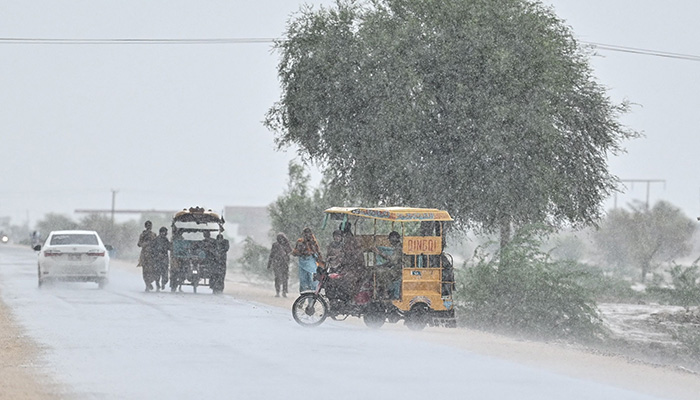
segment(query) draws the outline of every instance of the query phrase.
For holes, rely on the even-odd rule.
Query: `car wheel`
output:
[[[98,288],[100,289],[104,289],[108,282],[108,281],[105,277],[104,279],[100,279],[97,283],[98,283]]]

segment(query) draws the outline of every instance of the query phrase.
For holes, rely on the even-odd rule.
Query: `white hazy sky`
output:
[[[0,216],[10,216],[13,224],[36,221],[49,211],[75,216],[74,209],[110,209],[114,189],[117,209],[177,209],[198,204],[218,210],[227,205],[266,206],[285,190],[288,161],[296,156],[293,152],[275,152],[272,136],[261,124],[266,111],[280,95],[276,71],[278,57],[267,43],[245,44],[0,44]],[[695,133],[700,121],[699,62],[601,50],[591,61],[599,81],[609,88],[612,100],[627,99],[636,104],[623,120],[631,128],[644,132],[645,137],[626,144],[628,154],[610,159],[611,171],[623,179],[660,179],[666,182],[650,184],[650,202],[663,199],[681,207],[690,218],[700,214],[700,181],[696,149],[700,149],[700,136]],[[289,16],[303,4],[333,4],[329,1],[260,0],[256,1],[134,1],[0,0],[0,38],[104,39],[147,38],[279,38]],[[653,0],[547,0],[582,41],[694,55],[700,55],[699,27],[694,18],[700,14],[700,3],[692,0],[657,1]],[[635,184],[616,199],[619,206],[646,198],[646,184]]]

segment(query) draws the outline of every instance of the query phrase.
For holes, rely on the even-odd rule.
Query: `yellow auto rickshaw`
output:
[[[453,220],[447,211],[423,208],[390,207],[376,208],[344,207],[333,207],[325,210],[324,228],[330,223],[345,235],[342,241],[353,240],[364,257],[358,274],[365,280],[349,294],[339,283],[350,272],[319,267],[316,276],[318,283],[316,290],[302,293],[293,305],[292,314],[297,323],[306,326],[320,325],[328,317],[338,320],[352,316],[361,317],[367,326],[377,328],[387,322],[396,322],[403,320],[410,329],[419,330],[427,325],[456,327],[452,295],[454,287],[453,261],[451,256],[444,252],[446,243],[445,235],[448,224]]]

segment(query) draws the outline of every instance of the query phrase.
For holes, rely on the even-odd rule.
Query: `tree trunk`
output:
[[[511,237],[511,222],[509,216],[503,216],[500,220],[500,248],[502,249],[507,246],[510,241]]]
[[[649,269],[649,264],[650,263],[646,262],[642,264],[641,273],[641,283],[644,284],[645,282],[646,275]]]

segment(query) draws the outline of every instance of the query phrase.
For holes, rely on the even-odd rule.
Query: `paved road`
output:
[[[10,306],[18,321],[44,350],[41,363],[49,374],[69,390],[69,397],[79,399],[189,399],[193,398],[290,399],[330,398],[339,399],[431,399],[436,397],[448,399],[597,399],[638,400],[655,398],[613,387],[572,378],[442,345],[416,340],[395,330],[370,330],[359,325],[330,321],[315,329],[303,328],[294,323],[288,310],[237,299],[228,295],[215,296],[208,293],[143,293],[139,275],[133,270],[112,268],[110,285],[103,291],[91,283],[58,284],[48,289],[37,289],[35,254],[30,249],[2,245],[0,249],[0,286],[4,302]]]

